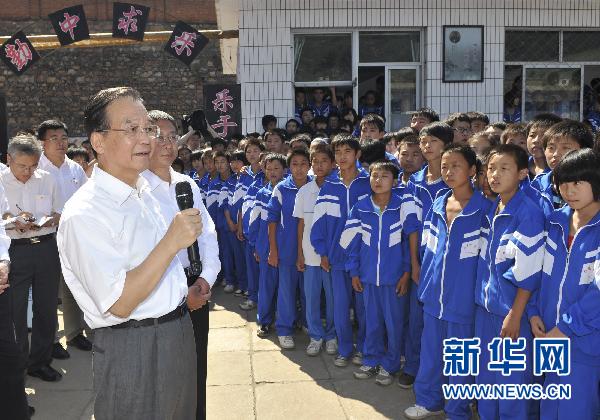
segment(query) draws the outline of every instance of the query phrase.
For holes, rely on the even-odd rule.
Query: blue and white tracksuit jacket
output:
[[[206,200],[208,192],[210,181],[211,183],[210,177],[210,173],[208,172],[207,171],[197,183],[200,189],[202,197],[206,205]]]
[[[255,243],[256,238],[251,233],[251,213],[255,203],[256,197],[256,193],[264,186],[264,174],[262,171],[257,173],[255,178],[250,184],[245,194],[237,202],[233,208],[238,208],[242,215],[242,228],[243,234],[246,239],[244,243],[244,252],[245,256],[248,291],[248,299],[254,302],[258,302],[259,278],[259,266],[254,257]],[[233,199],[239,190],[236,185],[236,192]],[[258,219],[254,219],[255,224]],[[254,234],[258,232],[256,228]]]
[[[411,282],[409,305],[409,321],[408,330],[406,333],[406,363],[404,367],[404,372],[412,376],[416,376],[419,368],[419,363],[421,351],[421,339],[423,327],[423,309],[422,305],[418,300],[418,293],[421,287]],[[425,165],[422,169],[412,175],[406,187],[406,194],[414,196],[418,219],[422,222],[429,212],[436,197],[450,189],[441,178],[431,183],[427,183],[427,175],[428,165]],[[424,250],[423,246],[419,246],[419,260],[421,260]],[[420,244],[422,242],[419,236]]]
[[[229,204],[230,214],[234,222],[237,223],[239,213],[242,212],[242,216],[245,212],[243,210],[243,204],[246,200],[249,187],[259,176],[264,178],[264,174],[260,169],[257,173],[253,173],[249,167],[246,167],[239,175],[232,198]],[[248,210],[249,205],[246,205],[246,210]]]
[[[554,210],[554,208],[546,196],[543,196],[540,191],[533,187],[529,178],[525,178],[520,184],[521,189],[530,200],[537,204],[540,209],[543,213],[545,217],[549,217]]]
[[[302,283],[302,273],[298,271],[296,266],[297,252],[298,219],[292,216],[298,188],[294,182],[292,176],[289,176],[275,186],[270,200],[267,207],[268,212],[267,223],[277,223],[276,234],[279,261],[278,262],[279,286],[277,294],[277,314],[276,327],[278,336],[289,336],[293,334],[295,320],[297,316],[296,303],[297,292]],[[311,178],[307,177],[306,182],[310,182]]]
[[[370,196],[371,192],[369,176],[364,170],[358,168],[358,175],[347,188],[337,173],[330,174],[321,188],[316,203],[310,237],[310,241],[318,255],[328,257],[331,266],[331,270],[334,305],[334,323],[338,341],[338,353],[344,357],[350,357],[354,351],[353,342],[353,330],[349,315],[353,300],[356,316],[359,326],[357,337],[357,352],[363,352],[365,332],[365,317],[362,293],[353,294],[351,280],[345,268],[346,254],[340,244],[340,240],[349,212],[358,200]]]
[[[565,204],[561,197],[555,192],[553,184],[553,171],[549,171],[539,175],[531,181],[531,187],[535,189],[540,192],[543,198],[551,205],[553,209],[557,209],[562,207]]]
[[[562,418],[595,418],[599,404],[600,366],[600,211],[575,234],[569,251],[567,247],[570,224],[573,210],[567,205],[553,213],[546,223],[547,233],[541,285],[530,301],[528,312],[529,317],[536,315],[541,317],[547,332],[556,327],[571,340],[571,373],[567,376],[559,376],[554,373],[545,374],[545,384],[554,383],[571,384],[571,400],[551,401],[542,401],[541,406],[541,418],[557,419]]]
[[[268,236],[268,204],[271,198],[273,190],[271,183],[268,183],[257,192],[250,218],[250,241],[254,243],[255,250],[259,257],[259,280],[258,297],[257,320],[259,325],[269,325],[273,323],[275,311],[275,299],[278,286],[278,277],[277,268],[270,266],[267,261],[270,248]]]
[[[475,301],[477,305],[475,320],[475,337],[479,337],[482,351],[480,358],[479,374],[476,379],[477,384],[520,384],[533,383],[532,364],[527,364],[525,371],[514,371],[505,377],[501,372],[489,370],[490,352],[484,350],[493,339],[499,337],[504,319],[513,305],[515,297],[519,288],[534,292],[540,285],[546,236],[544,215],[537,205],[530,200],[520,188],[516,193],[499,214],[495,215],[499,201],[499,197],[492,206],[482,225],[481,248],[475,293]],[[528,418],[534,404],[528,400],[480,400],[478,408],[482,419],[501,418]],[[527,340],[525,355],[527,360],[532,360],[532,337],[527,315],[521,317],[519,335]]]
[[[419,299],[423,302],[424,326],[422,333],[422,343],[419,368],[414,385],[416,403],[432,411],[444,409],[444,401],[442,387],[444,383],[472,383],[475,378],[462,376],[443,377],[443,340],[451,338],[470,338],[474,336],[475,313],[474,293],[481,242],[481,226],[492,204],[480,191],[475,191],[466,206],[454,219],[448,228],[446,213],[447,200],[452,194],[451,190],[437,197],[424,222],[422,237],[424,249],[420,278]],[[467,400],[452,399],[447,401],[445,409],[448,418],[470,418],[471,411]]]
[[[206,207],[214,223],[217,230],[219,226],[219,198],[224,182],[217,173],[214,179],[210,180],[207,190],[206,197]]]
[[[366,334],[364,348],[363,364],[370,367],[381,366],[388,372],[395,373],[400,370],[400,359],[402,351],[406,296],[398,296],[396,292],[396,284],[404,274],[410,272],[410,256],[404,243],[405,237],[419,228],[414,201],[407,195],[401,196],[392,193],[388,206],[380,213],[375,208],[370,196],[362,199],[352,208],[340,240],[340,244],[347,254],[346,269],[352,277],[359,277],[363,286],[363,296],[365,308]]]

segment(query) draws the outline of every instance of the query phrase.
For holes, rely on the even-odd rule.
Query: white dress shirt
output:
[[[6,233],[4,225],[0,224],[0,260],[10,260],[9,253],[10,241],[10,237]],[[9,211],[8,203],[4,189],[0,182],[0,214],[3,214]]]
[[[293,211],[293,216],[304,220],[302,248],[305,264],[309,266],[320,266],[321,258],[316,252],[310,241],[310,233],[313,225],[314,209],[320,189],[315,180],[313,179],[298,190]]]
[[[0,173],[0,182],[4,188],[8,202],[8,211],[15,216],[23,211],[31,213],[38,220],[45,216],[49,216],[52,212],[61,213],[64,204],[60,190],[52,175],[45,171],[37,168],[26,183],[17,180],[8,167],[7,169]],[[8,236],[13,239],[27,238],[46,235],[56,232],[56,226],[44,227],[37,230],[31,230],[21,233],[15,229],[11,229],[7,231]]]
[[[58,247],[65,281],[83,313],[86,322],[93,329],[122,323],[130,319],[139,320],[159,317],[172,311],[186,298],[188,290],[187,280],[178,257],[173,260],[150,295],[134,309],[128,318],[118,318],[108,311],[122,294],[127,273],[141,264],[164,236],[168,228],[161,213],[159,204],[150,192],[149,185],[143,177],[138,177],[135,189],[95,166],[91,179],[73,195],[65,206],[57,236]]]
[[[49,172],[55,179],[61,191],[63,203],[66,203],[79,188],[87,181],[87,177],[81,166],[72,160],[65,156],[65,160],[61,166],[57,167],[42,153],[39,161],[38,168]]]
[[[221,268],[218,252],[217,237],[215,226],[207,210],[202,201],[201,192],[198,186],[188,175],[181,174],[170,168],[171,184],[164,181],[155,174],[149,170],[143,172],[142,175],[148,182],[153,195],[160,204],[161,210],[167,223],[171,222],[175,216],[180,210],[176,201],[175,186],[178,182],[187,182],[191,184],[194,201],[194,207],[200,210],[202,222],[202,232],[198,238],[198,244],[200,256],[202,264],[202,272],[200,276],[206,280],[211,286],[215,283],[218,274]],[[182,264],[186,269],[190,265],[187,253],[187,249],[183,249],[178,253],[178,257]]]

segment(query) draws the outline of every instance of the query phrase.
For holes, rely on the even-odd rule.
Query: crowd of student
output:
[[[594,151],[594,134],[585,124],[544,113],[526,124],[491,123],[486,115],[478,112],[453,114],[441,123],[436,112],[426,107],[413,114],[409,128],[385,134],[383,117],[373,113],[364,114],[358,127],[359,136],[352,136],[354,127],[318,120],[310,130],[298,134],[277,128],[277,120],[266,116],[263,135],[253,133],[228,143],[218,139],[203,151],[180,145],[181,166],[198,184],[218,232],[225,291],[242,297],[241,309],[257,311],[258,336],[267,337],[275,329],[282,350],[295,348],[294,332],[305,327],[311,339],[305,353],[313,357],[324,351],[334,357],[334,364],[342,368],[352,363],[360,367],[353,374],[358,379],[375,378],[376,383],[385,387],[396,381],[402,389],[415,389],[416,405],[405,410],[406,418],[421,418],[445,412],[449,418],[469,418],[474,405],[468,400],[443,400],[443,383],[512,384],[540,383],[531,370],[532,337],[569,337],[571,342],[571,375],[546,374],[544,383],[571,384],[571,399],[558,401],[480,400],[475,406],[481,418],[595,418],[599,410],[600,360],[600,160]],[[443,376],[443,340],[450,338],[480,337],[482,349],[478,376]],[[505,376],[488,368],[488,345],[495,337],[526,338],[527,369]]]

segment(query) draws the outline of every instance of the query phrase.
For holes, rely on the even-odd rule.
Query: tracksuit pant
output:
[[[363,360],[363,364],[370,367],[381,366],[388,372],[393,374],[399,371],[401,366],[400,357],[402,352],[403,334],[404,325],[403,324],[404,308],[407,298],[406,296],[397,296],[395,285],[378,285],[363,282],[363,291],[366,325],[366,331]]]
[[[419,369],[421,349],[421,339],[423,328],[423,304],[418,299],[418,285],[411,281],[409,304],[408,330],[406,334],[405,357],[406,361],[403,372],[412,376],[416,376]]]
[[[298,271],[295,265],[284,264],[279,261],[278,268],[278,272],[279,278],[277,294],[277,312],[276,327],[278,336],[289,336],[293,335],[295,321],[299,316],[296,303],[299,295],[299,288],[303,280],[303,273]]]
[[[335,338],[333,294],[331,275],[319,266],[310,266],[306,265],[304,273],[304,289],[306,304],[306,319],[310,337],[315,340],[323,340],[327,341]],[[325,297],[325,326],[323,326],[321,314],[321,294],[323,290]]]
[[[348,272],[341,268],[333,268],[331,271],[332,278],[334,307],[334,323],[336,332],[338,339],[338,351],[340,356],[349,357],[354,353],[353,342],[353,331],[350,316],[350,309],[352,305],[354,295],[354,305],[355,317],[358,322],[358,327],[356,351],[362,353],[365,339],[365,313],[364,308],[363,293],[354,293],[352,286],[350,277]]]
[[[246,291],[248,287],[246,267],[245,254],[245,242],[238,240],[235,232],[228,231],[227,235],[229,240],[230,246],[233,252],[233,259],[235,270],[235,277],[237,281],[237,287],[242,290]]]
[[[528,361],[532,361],[532,337],[529,323],[526,316],[522,317],[520,329],[520,337],[525,337],[528,342],[524,353],[526,358],[526,369],[522,371],[513,370],[508,376],[504,376],[500,371],[488,371],[488,364],[490,360],[490,351],[488,351],[488,345],[495,337],[499,338],[504,318],[491,313],[481,306],[477,306],[475,321],[475,337],[479,337],[481,351],[479,359],[479,373],[476,379],[476,384],[528,384],[533,383],[532,364]],[[478,410],[481,420],[508,419],[527,419],[532,409],[533,401],[523,399],[501,400],[494,400],[480,399],[478,403]]]
[[[229,233],[230,233],[228,228],[219,228],[218,231],[219,253],[224,280],[227,285],[235,285],[236,281],[235,282],[234,268],[233,251],[231,247],[231,242],[229,237]]]
[[[583,363],[572,354],[571,359],[571,367],[570,374],[566,376],[559,376],[555,373],[546,373],[544,385],[546,387],[550,384],[571,384],[571,399],[553,400],[547,399],[541,400],[540,407],[540,418],[546,420],[575,419],[597,419],[600,411],[600,403],[599,399],[600,387],[600,363],[596,362],[595,364]]]
[[[259,267],[259,287],[258,296],[257,319],[257,323],[260,325],[271,325],[274,320],[276,305],[278,285],[278,269],[269,265],[267,261],[267,256],[260,258]]]
[[[258,302],[259,280],[259,265],[256,261],[254,254],[253,248],[246,239],[244,243],[245,260],[246,268],[247,281],[248,299],[254,302]]]
[[[474,324],[461,324],[440,319],[424,311],[424,326],[422,335],[420,364],[414,385],[414,390],[417,404],[424,407],[430,411],[437,411],[444,408],[449,419],[471,419],[470,400],[448,400],[444,406],[444,399],[442,389],[442,384],[474,384],[474,376],[444,376],[443,341],[449,338],[472,338],[474,334]],[[482,352],[488,350],[482,348]]]

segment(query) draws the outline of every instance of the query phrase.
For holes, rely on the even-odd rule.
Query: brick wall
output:
[[[94,48],[74,48],[41,51],[42,59],[20,77],[15,76],[4,64],[0,63],[0,94],[5,96],[7,103],[8,135],[12,136],[19,130],[34,127],[44,119],[57,118],[67,122],[72,136],[83,136],[83,107],[88,97],[103,88],[127,85],[137,88],[142,94],[148,109],[161,109],[179,118],[182,114],[202,105],[202,87],[204,83],[219,82],[235,82],[235,76],[223,76],[218,41],[213,38],[189,68],[164,51],[164,45],[141,43],[129,46]],[[26,34],[53,33],[49,21],[0,21],[0,33],[11,34],[21,27],[26,27]],[[90,32],[111,32],[111,21],[89,21]],[[150,23],[146,30],[171,30],[173,25],[166,23]],[[186,20],[197,28],[214,29],[217,26]]]

